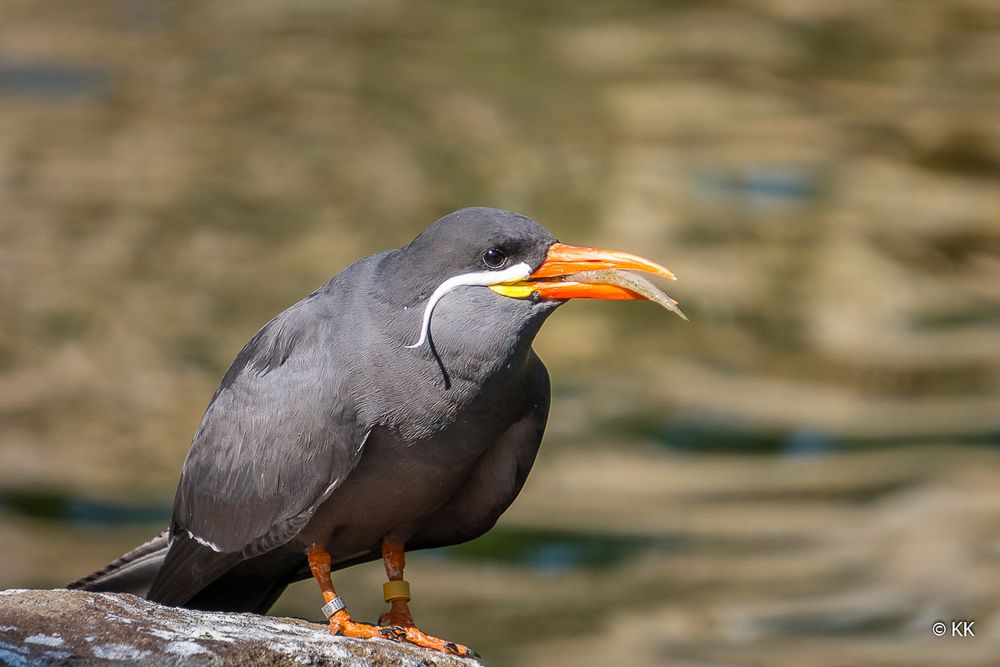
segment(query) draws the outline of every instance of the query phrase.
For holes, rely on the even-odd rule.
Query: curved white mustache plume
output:
[[[428,301],[424,311],[419,340],[414,344],[404,346],[411,349],[419,347],[426,342],[429,332],[430,323],[433,311],[439,300],[447,293],[460,286],[487,286],[522,280],[528,277],[532,271],[528,264],[522,262],[501,271],[482,271],[456,275],[445,280],[434,291]]]

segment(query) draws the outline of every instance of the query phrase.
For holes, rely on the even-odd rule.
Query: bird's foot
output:
[[[378,623],[379,626],[413,626],[414,622],[411,614],[407,608],[394,605],[390,610],[380,615]]]
[[[471,657],[478,658],[479,654],[469,647],[428,635],[416,627],[408,610],[394,608],[390,611],[382,614],[379,619],[380,630],[392,635],[382,634],[383,637],[407,642],[424,648],[464,657]]]
[[[330,617],[329,628],[331,634],[357,638],[378,638],[407,643],[433,650],[458,656],[479,658],[479,654],[466,646],[427,635],[417,628],[407,612],[405,616],[388,612],[380,617],[378,626],[371,625],[354,621],[344,609]]]
[[[329,620],[329,630],[331,634],[349,637],[366,639],[376,637],[381,637],[389,639],[395,639],[395,637],[390,637],[383,634],[383,628],[364,623],[354,621],[344,609],[335,613]]]
[[[385,629],[394,629],[403,633],[405,642],[433,650],[460,656],[478,658],[479,654],[469,647],[428,635],[416,627],[409,611],[405,609],[399,609],[395,607],[391,610],[381,615],[379,619],[379,626]]]

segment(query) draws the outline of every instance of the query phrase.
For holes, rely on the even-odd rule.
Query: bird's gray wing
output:
[[[201,422],[185,462],[174,503],[170,550],[150,592],[150,599],[181,605],[235,564],[284,544],[303,528],[319,504],[347,477],[357,460],[367,434],[358,423],[342,370],[330,345],[334,324],[328,314],[314,302],[315,296],[296,304],[263,327],[247,344],[230,367]]]
[[[534,355],[534,376],[524,395],[524,408],[522,414],[483,455],[459,491],[445,505],[429,518],[406,544],[407,549],[433,548],[457,544],[477,538],[489,530],[519,494],[533,465],[545,429],[550,403],[550,385],[547,370],[539,358]]]

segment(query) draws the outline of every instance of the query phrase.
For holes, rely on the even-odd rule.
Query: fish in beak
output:
[[[488,286],[496,293],[513,298],[531,298],[543,300],[563,300],[577,298],[612,300],[646,300],[656,303],[686,319],[674,300],[648,280],[634,271],[651,274],[672,280],[677,279],[670,270],[657,263],[639,256],[617,251],[569,245],[557,242],[550,246],[545,260],[526,279]]]

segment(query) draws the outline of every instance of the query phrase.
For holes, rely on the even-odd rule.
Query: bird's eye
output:
[[[507,258],[504,252],[497,248],[490,248],[483,253],[482,259],[485,265],[495,269],[503,266]]]

